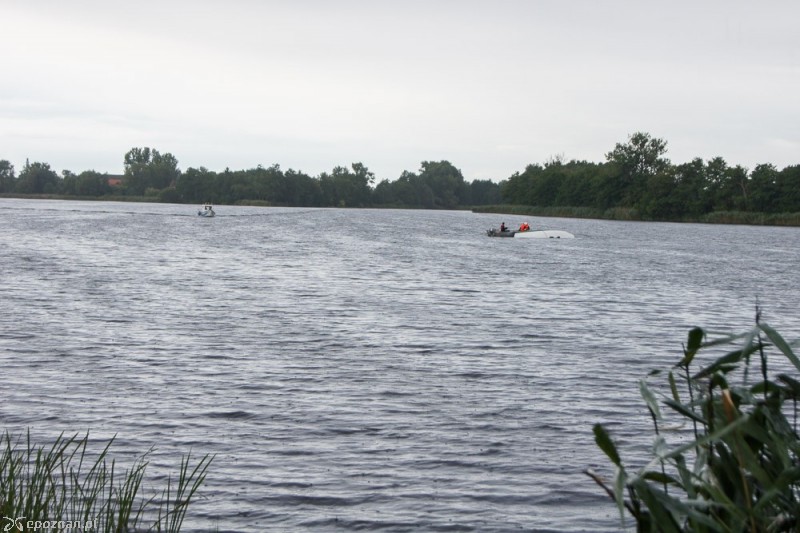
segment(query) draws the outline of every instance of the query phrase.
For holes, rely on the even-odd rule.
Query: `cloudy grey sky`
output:
[[[148,146],[177,156],[181,168],[240,169],[277,164],[314,175],[361,160],[381,179],[395,180],[404,170],[417,171],[421,161],[446,159],[462,170],[465,178],[502,180],[531,163],[541,163],[554,156],[597,161],[635,130],[668,140],[668,156],[674,163],[717,156],[752,169],[757,163],[800,164],[800,2],[793,1],[487,0],[136,0],[0,0],[0,156],[21,169],[26,159],[48,163],[56,170],[122,172],[124,154],[131,148]]]

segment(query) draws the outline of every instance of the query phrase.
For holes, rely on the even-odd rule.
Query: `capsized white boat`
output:
[[[199,212],[198,210],[198,216],[207,217],[214,217],[215,213],[212,207],[212,205],[207,203],[203,207]]]
[[[514,238],[533,238],[548,239],[575,238],[574,234],[561,230],[539,230],[537,231],[531,231],[515,232]]]
[[[550,239],[572,238],[576,237],[572,233],[561,230],[540,230],[534,231],[528,230],[524,231],[512,230],[501,231],[498,229],[494,228],[487,231],[487,235],[491,237],[500,237],[527,238]]]

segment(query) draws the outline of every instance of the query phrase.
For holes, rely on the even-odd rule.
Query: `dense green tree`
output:
[[[512,204],[525,205],[537,205],[534,191],[534,183],[537,175],[543,171],[542,165],[533,164],[529,164],[522,173],[516,172],[501,184],[501,194],[504,200]]]
[[[374,174],[361,163],[353,163],[350,168],[339,166],[335,167],[331,173],[321,173],[319,180],[325,205],[341,207],[363,207],[369,205],[372,191],[370,187],[374,181]]]
[[[170,153],[161,154],[156,149],[144,148],[132,148],[124,157],[125,176],[124,181],[125,187],[128,193],[134,195],[142,195],[148,189],[163,189],[170,186],[175,186],[180,176],[177,159]]]
[[[710,206],[710,210],[718,209],[721,205],[730,194],[728,175],[729,169],[727,164],[722,157],[716,157],[706,162],[705,175],[708,199]],[[719,210],[729,210],[732,208],[728,207]]]
[[[78,176],[71,171],[66,169],[62,171],[61,190],[62,194],[69,195],[78,195],[77,188],[77,184]]]
[[[665,158],[667,142],[661,139],[651,137],[649,133],[637,132],[629,136],[627,143],[617,143],[614,149],[606,154],[606,160],[618,169],[618,175],[611,196],[618,199],[616,205],[623,207],[634,207],[645,190],[648,179],[669,166],[669,160]]]
[[[31,164],[26,159],[26,164],[19,176],[16,186],[16,192],[27,194],[54,194],[60,192],[61,181],[58,175],[50,167],[48,163],[35,162]]]
[[[771,164],[760,164],[755,167],[750,176],[749,185],[749,206],[752,211],[761,212],[775,212],[780,200],[780,188],[778,184],[778,179],[779,173],[775,166]]]
[[[547,162],[544,166],[536,164],[528,165],[523,173],[516,173],[503,183],[502,192],[503,197],[511,203],[541,206],[569,206],[592,207],[596,205],[597,200],[593,178],[602,171],[603,165],[573,160],[565,164],[559,157]]]
[[[241,173],[226,168],[223,172],[216,174],[215,186],[214,189],[215,197],[211,200],[215,203],[232,204],[237,201],[237,193],[242,189],[242,184],[240,179]]]
[[[637,208],[643,218],[656,220],[661,219],[673,219],[681,217],[683,213],[683,206],[675,191],[676,176],[674,168],[668,168],[649,177],[645,191],[642,197],[637,203]]]
[[[596,200],[592,186],[592,178],[599,170],[604,165],[599,165],[585,161],[573,160],[565,164],[560,165],[560,171],[561,177],[555,201],[555,205],[564,206],[593,207]]]
[[[374,205],[392,206],[397,205],[397,202],[394,190],[394,184],[387,179],[384,179],[377,184],[373,191],[372,197]]]
[[[0,160],[0,193],[13,192],[16,186],[16,179],[13,165],[8,160]]]
[[[681,212],[674,215],[682,217],[686,216],[695,218],[708,212],[710,208],[709,190],[706,178],[706,167],[702,159],[696,158],[690,162],[675,166],[675,189],[672,193],[678,200],[681,206]]]
[[[745,211],[749,209],[748,184],[748,170],[740,165],[735,166],[737,167],[729,168],[726,172],[726,181],[728,189],[730,193],[728,198],[730,202],[728,209],[739,210]]]
[[[395,207],[420,207],[434,209],[436,205],[434,192],[428,183],[416,173],[404,171],[398,179],[393,182],[384,179],[373,191],[373,202],[378,205],[387,205]]]
[[[234,204],[244,199],[255,199],[262,200],[256,183],[259,172],[262,168],[258,169],[235,171],[226,170],[224,174],[225,180],[222,184],[224,191],[222,196],[221,203]]]
[[[251,199],[256,199],[270,202],[275,205],[288,205],[290,202],[290,185],[285,175],[281,170],[278,164],[267,168],[259,167],[251,172],[253,180],[253,192],[250,196]]]
[[[318,207],[323,205],[322,191],[319,180],[313,178],[304,173],[290,169],[286,171],[285,176],[287,187],[287,204],[291,206],[299,206]]]
[[[501,190],[501,185],[490,180],[473,180],[470,184],[470,205],[493,205],[498,204],[502,201]]]
[[[748,171],[741,166],[731,167],[719,156],[706,163],[706,177],[710,202],[710,211],[748,211],[748,192],[749,184]]]
[[[777,203],[774,209],[777,212],[800,212],[800,165],[787,166],[779,173],[777,186],[779,195]]]
[[[428,209],[432,209],[436,207],[434,191],[428,183],[417,174],[409,171],[404,171],[396,183],[396,194],[398,199],[402,205],[410,207],[420,207]]]
[[[217,190],[217,174],[203,167],[198,169],[190,167],[179,178],[176,185],[176,191],[179,195],[182,201],[194,203],[215,202],[219,202]]]
[[[548,206],[556,205],[556,200],[560,186],[560,182],[564,175],[561,162],[548,162],[545,166],[535,177],[533,181],[534,186],[532,192],[536,203],[533,205]]]
[[[448,161],[437,161],[439,162],[422,161],[419,176],[421,181],[428,185],[434,196],[434,206],[438,208],[451,209],[461,205],[469,204],[469,187],[465,182],[462,173]]]
[[[69,194],[73,194],[81,196],[101,196],[111,193],[111,188],[108,183],[108,176],[92,170],[82,172],[77,176],[68,171],[63,171],[64,179],[64,192],[70,190]]]
[[[608,209],[622,205],[622,196],[620,182],[620,177],[621,171],[618,165],[613,163],[606,163],[598,166],[596,173],[592,174],[589,178],[590,184],[589,188],[593,199],[592,206],[601,209]]]

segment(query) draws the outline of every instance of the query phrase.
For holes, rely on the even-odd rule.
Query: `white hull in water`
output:
[[[497,229],[492,229],[487,231],[487,235],[491,237],[520,238],[543,239],[549,239],[574,238],[574,234],[565,231],[559,230],[518,231],[514,230],[501,231]]]
[[[515,232],[514,238],[528,238],[551,239],[570,238],[574,238],[574,235],[566,231],[558,230],[541,230],[539,231],[535,231]]]

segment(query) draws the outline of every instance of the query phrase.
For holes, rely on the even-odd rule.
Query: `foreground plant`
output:
[[[700,327],[690,330],[682,359],[667,375],[668,392],[659,400],[644,380],[640,382],[641,391],[654,425],[653,459],[635,473],[627,469],[606,429],[600,423],[594,426],[595,441],[615,466],[614,481],[609,483],[592,471],[586,471],[618,505],[623,522],[627,511],[636,521],[638,531],[759,532],[800,531],[800,438],[797,431],[797,402],[800,397],[800,361],[789,344],[773,328],[761,322],[757,313],[756,326],[746,333],[705,342],[706,334]],[[664,436],[666,417],[662,412],[663,405],[667,414],[678,417],[688,429],[674,434],[678,443],[669,444]],[[734,347],[707,365],[694,368],[699,355],[726,346]],[[770,365],[790,367],[791,372],[769,376]],[[788,361],[788,365],[770,360],[768,354],[776,353]],[[751,358],[759,361],[751,365]]]
[[[61,435],[49,448],[32,444],[29,432],[26,439],[15,439],[6,431],[2,438],[0,460],[0,514],[5,531],[26,531],[33,528],[52,532],[82,530],[107,532],[150,531],[179,532],[189,504],[205,478],[212,458],[206,455],[192,467],[190,454],[183,458],[177,478],[168,477],[166,489],[149,497],[142,495],[142,483],[147,465],[147,454],[137,459],[131,468],[119,474],[114,460],[109,459],[108,454],[113,438],[94,460],[87,457],[89,436],[65,438]]]

